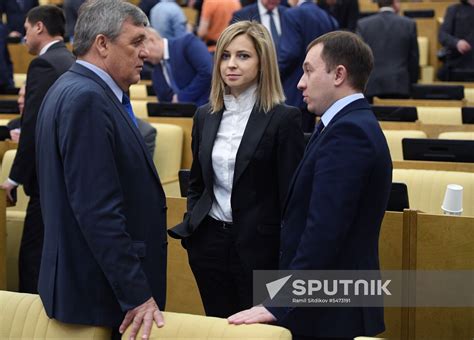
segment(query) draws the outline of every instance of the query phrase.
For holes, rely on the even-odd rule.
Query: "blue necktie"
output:
[[[138,127],[138,124],[132,108],[130,101],[128,97],[125,93],[123,93],[122,102],[123,107],[124,107],[128,114],[131,119],[135,125],[136,126]]]
[[[166,60],[164,58],[162,62],[166,69],[166,71],[169,81],[170,84],[169,84],[175,95],[176,94],[178,93],[178,89],[174,80],[174,79],[170,63]]]
[[[270,19],[270,27],[271,33],[275,47],[276,51],[278,51],[279,39],[280,39],[273,16],[273,12],[272,11],[268,11],[267,14],[269,15]]]

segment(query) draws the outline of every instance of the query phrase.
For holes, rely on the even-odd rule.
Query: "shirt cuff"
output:
[[[7,178],[7,181],[11,184],[15,186],[19,186],[20,184],[10,178]]]

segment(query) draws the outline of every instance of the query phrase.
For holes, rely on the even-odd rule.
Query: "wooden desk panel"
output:
[[[382,99],[374,96],[374,105],[391,106],[422,106],[445,107],[462,107],[466,106],[466,100],[443,100],[421,99]]]
[[[474,173],[474,163],[468,163],[446,162],[422,161],[416,161],[405,160],[401,161],[393,161],[393,169],[415,169],[432,170],[451,171],[466,172],[470,172]]]

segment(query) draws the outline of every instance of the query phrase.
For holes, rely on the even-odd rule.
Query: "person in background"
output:
[[[152,8],[149,14],[151,26],[163,37],[167,39],[178,38],[187,33],[187,20],[181,7],[177,4],[175,0],[162,0]]]
[[[148,339],[153,322],[160,328],[164,323],[161,311],[165,306],[167,241],[166,236],[166,199],[155,165],[140,133],[127,95],[130,85],[138,82],[143,64],[149,53],[145,46],[147,17],[139,8],[126,1],[108,0],[87,1],[81,6],[75,32],[74,53],[79,60],[49,89],[38,116],[36,145],[37,151],[37,170],[45,229],[44,244],[39,283],[39,293],[48,317],[66,323],[113,327],[113,339],[121,339],[120,333],[131,327],[130,337],[134,339],[141,327],[143,339]]]
[[[240,0],[204,0],[201,13],[197,34],[205,42],[208,47],[209,52],[214,52],[216,47],[216,42],[222,32],[228,25],[231,20],[233,13],[241,8]]]
[[[256,3],[247,5],[238,11],[234,13],[231,22],[232,23],[243,20],[255,20],[264,25],[270,33],[271,35],[277,51],[278,51],[278,46],[281,34],[282,16],[287,7],[280,5],[280,0],[258,0]]]
[[[370,105],[362,94],[373,65],[373,58],[370,48],[356,35],[350,32],[337,31],[328,33],[316,39],[308,46],[304,66],[304,73],[298,84],[310,111],[322,117],[306,148],[305,155],[294,176],[283,212],[281,227],[281,239],[279,269],[287,271],[332,270],[379,271],[378,245],[380,229],[387,205],[392,183],[392,163],[386,140]],[[351,340],[358,336],[374,336],[384,331],[383,306],[373,307],[320,306],[314,307],[271,307],[266,303],[262,306],[257,306],[232,316],[228,319],[231,324],[244,324],[260,322],[275,322],[291,331],[294,340],[340,339]]]
[[[7,191],[7,196],[10,201],[15,201],[11,193],[19,185],[23,185],[24,191],[29,198],[19,255],[19,291],[36,294],[41,261],[44,230],[37,177],[35,160],[37,155],[35,145],[37,115],[43,100],[48,90],[61,75],[68,70],[75,60],[74,56],[66,47],[63,41],[65,30],[65,18],[62,10],[58,7],[50,5],[35,7],[28,12],[25,22],[25,42],[29,53],[37,56],[29,65],[27,74],[24,109],[21,120],[21,136],[15,158],[8,179],[0,186]]]
[[[10,89],[14,88],[13,71],[13,66],[11,61],[7,43],[8,30],[6,26],[0,21],[0,92]]]
[[[303,153],[304,139],[301,127],[301,114],[298,109],[284,105],[284,96],[279,76],[273,43],[268,31],[264,26],[254,21],[242,21],[231,25],[223,31],[217,43],[210,98],[210,103],[199,108],[194,117],[192,140],[193,161],[191,169],[187,202],[187,211],[184,221],[168,232],[173,237],[183,239],[183,245],[187,248],[190,265],[196,279],[207,316],[227,317],[241,309],[252,306],[252,270],[277,269],[279,253],[280,217],[290,181]]]
[[[66,35],[70,40],[71,41],[73,40],[74,32],[74,28],[77,20],[79,8],[85,0],[64,0],[64,3],[63,8],[65,13],[66,21]]]
[[[444,64],[438,72],[438,79],[446,81],[474,81],[474,30],[472,26],[474,21],[474,0],[461,0],[461,3],[449,6],[447,10],[442,24],[439,31],[439,42],[444,48],[445,60]]]
[[[23,26],[27,14],[29,10],[39,5],[38,0],[2,0],[0,3],[0,19],[5,13],[7,20],[7,25],[9,33],[9,37],[13,37],[20,38],[25,35],[25,29]]]
[[[400,4],[399,0],[378,0],[379,13],[359,20],[357,27],[357,32],[362,38],[371,48],[374,55],[374,68],[369,78],[365,94],[370,100],[375,96],[386,98],[409,98],[411,91],[411,85],[418,81],[419,67],[419,54],[417,36],[417,30],[415,21],[410,18],[398,15],[400,8]]]
[[[284,90],[287,98],[286,104],[298,107],[302,112],[303,132],[313,132],[315,124],[315,116],[308,111],[302,97],[301,91],[297,88],[297,84],[303,73],[302,66],[307,45],[314,39],[323,34],[338,28],[336,20],[320,8],[311,0],[289,0],[288,2],[293,7],[284,12],[282,22],[283,20],[282,33],[278,53],[278,59],[280,72]]]
[[[321,0],[317,2],[321,8],[325,10],[337,20],[339,24],[339,28],[355,32],[360,13],[359,12],[359,5],[358,0]]]
[[[147,60],[154,65],[152,75],[152,83],[158,98],[160,102],[189,102],[198,105],[203,105],[208,101],[212,74],[212,59],[203,42],[198,38],[190,33],[176,39],[169,39],[163,38],[152,28],[147,29],[148,38],[146,42],[149,53]]]
[[[17,102],[19,110],[20,117],[13,119],[8,122],[7,127],[9,129],[10,139],[14,142],[18,143],[20,138],[21,130],[21,115],[23,114],[24,108],[25,98],[26,86],[22,85],[19,90]]]

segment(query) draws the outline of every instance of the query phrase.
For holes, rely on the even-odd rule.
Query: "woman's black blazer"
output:
[[[276,269],[278,264],[279,244],[281,215],[292,176],[304,154],[304,139],[301,124],[301,113],[299,109],[281,104],[266,113],[254,106],[247,124],[236,157],[231,202],[233,222],[237,250],[244,264],[250,269]],[[192,140],[193,161],[190,174],[189,189],[187,199],[187,213],[183,222],[169,231],[171,236],[177,238],[185,238],[190,237],[210,211],[214,199],[213,186],[214,175],[211,154],[223,111],[211,113],[209,105],[204,105],[198,109],[194,117]]]

